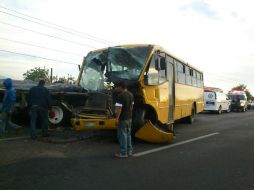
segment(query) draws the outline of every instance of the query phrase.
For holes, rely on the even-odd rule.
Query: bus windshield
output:
[[[246,100],[246,96],[242,95],[230,95],[230,99],[233,101],[242,100]]]
[[[86,58],[83,71],[80,80],[80,85],[84,88],[90,90],[101,90],[105,89],[105,82],[116,82],[120,80],[138,80],[140,73],[141,73],[151,51],[152,46],[141,46],[139,47],[111,47],[105,50],[92,52],[89,53]]]

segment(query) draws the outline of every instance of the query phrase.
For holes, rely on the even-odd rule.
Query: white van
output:
[[[217,114],[221,114],[222,112],[223,111],[230,112],[231,108],[230,109],[231,103],[231,102],[227,96],[227,95],[221,92],[218,92],[210,90],[205,90],[204,93],[204,111],[215,111],[219,113]]]

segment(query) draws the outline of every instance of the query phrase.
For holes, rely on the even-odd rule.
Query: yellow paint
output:
[[[146,124],[136,132],[135,136],[140,139],[148,142],[157,143],[167,143],[171,141],[175,138],[173,134],[172,133],[168,133],[163,131],[159,129],[155,126],[149,121]]]
[[[83,118],[75,117],[71,119],[71,123],[75,130],[80,131],[92,130],[109,129],[115,129],[117,128],[115,124],[115,118],[96,117],[94,118]]]

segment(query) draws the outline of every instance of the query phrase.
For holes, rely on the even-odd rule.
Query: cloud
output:
[[[194,1],[189,4],[185,5],[180,8],[181,11],[186,14],[187,13],[195,13],[199,14],[203,16],[205,16],[212,19],[218,19],[220,18],[217,12],[218,11],[213,10],[210,5],[210,4],[207,3],[203,1]]]

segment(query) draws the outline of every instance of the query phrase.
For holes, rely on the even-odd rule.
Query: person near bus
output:
[[[16,92],[14,88],[13,89],[13,84],[12,79],[8,78],[4,80],[3,84],[6,89],[3,99],[2,104],[1,114],[0,133],[7,133],[6,128],[20,129],[22,127],[18,125],[17,125],[12,122],[12,115],[15,110],[16,96]]]
[[[48,110],[50,106],[50,94],[48,90],[44,85],[45,85],[45,81],[44,80],[40,80],[37,86],[32,87],[29,91],[28,98],[28,105],[30,112],[30,127],[31,137],[34,141],[37,137],[36,129],[38,121],[39,120],[41,125],[42,131],[42,136],[44,137],[48,137]]]
[[[115,107],[117,131],[117,134],[120,146],[120,150],[119,153],[115,153],[115,157],[120,158],[125,158],[132,155],[133,148],[132,146],[131,131],[132,115],[133,101],[133,97],[132,93],[127,90],[127,86],[124,82],[120,82],[118,85],[118,89],[120,93],[116,101]]]

